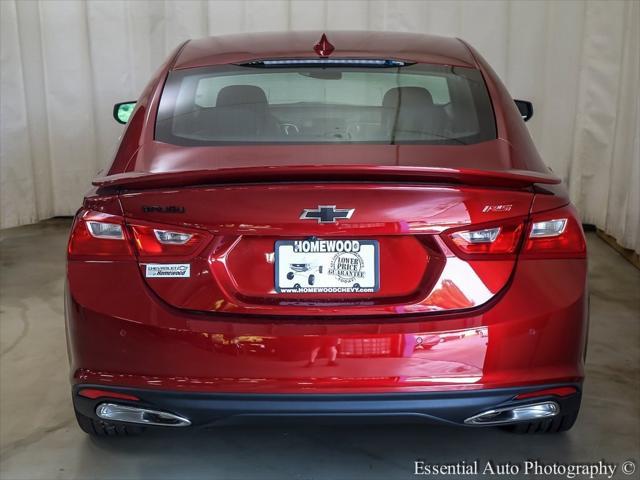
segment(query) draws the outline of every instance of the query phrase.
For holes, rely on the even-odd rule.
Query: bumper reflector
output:
[[[105,390],[87,388],[79,390],[78,395],[90,399],[105,398],[115,398],[124,400],[139,401],[140,399],[133,395]]]
[[[559,387],[557,388],[553,388],[530,392],[519,394],[515,397],[516,400],[520,400],[524,399],[541,397],[548,396],[556,396],[563,397],[575,394],[578,390],[574,387]]]

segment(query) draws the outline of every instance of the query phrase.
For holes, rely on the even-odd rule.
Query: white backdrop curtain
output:
[[[322,0],[140,1],[24,1],[1,0],[1,51],[0,226],[7,227],[29,223],[52,216],[73,214],[96,171],[108,165],[122,127],[111,120],[112,103],[136,98],[149,77],[171,49],[184,39],[224,33],[298,29],[355,29],[413,31],[461,37],[477,47],[503,79],[514,97],[533,100],[536,114],[528,124],[536,144],[548,164],[566,181],[584,222],[593,223],[614,236],[624,246],[640,251],[640,1],[333,1]]]

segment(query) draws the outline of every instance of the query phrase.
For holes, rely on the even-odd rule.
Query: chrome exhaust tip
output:
[[[554,417],[560,413],[560,408],[557,402],[551,401],[547,401],[539,403],[513,406],[489,410],[465,419],[464,423],[468,425],[499,425],[516,423]]]
[[[132,406],[128,406],[110,403],[102,403],[95,408],[96,415],[101,419],[108,421],[117,421],[154,426],[160,426],[181,427],[191,425],[191,421],[186,418],[170,413]]]

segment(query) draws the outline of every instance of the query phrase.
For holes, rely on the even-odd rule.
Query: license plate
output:
[[[349,239],[331,240],[310,239],[306,240],[278,240],[275,245],[275,288],[278,293],[373,293],[379,290],[379,246],[376,240],[353,240]]]

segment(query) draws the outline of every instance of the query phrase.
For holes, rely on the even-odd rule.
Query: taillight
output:
[[[508,257],[516,254],[519,246],[524,226],[522,221],[511,221],[501,225],[496,225],[486,226],[482,228],[469,228],[460,230],[450,231],[445,233],[445,240],[451,248],[463,258],[487,258]]]
[[[163,256],[190,256],[196,253],[203,245],[208,236],[206,232],[188,229],[181,227],[162,227],[136,224],[131,225],[138,254],[141,258]]]
[[[568,220],[566,217],[561,219],[555,219],[543,221],[538,221],[532,222],[532,226],[529,235],[530,238],[541,238],[558,237],[563,233],[566,227]]]
[[[586,254],[586,245],[583,231],[581,225],[578,221],[575,209],[571,206],[567,206],[560,209],[533,215],[530,222],[526,240],[522,250],[522,256],[532,258],[550,258],[554,257],[571,258],[584,258]]]
[[[108,257],[116,259],[132,258],[133,254],[122,217],[93,211],[84,211],[75,219],[68,246],[69,257]]]
[[[520,256],[524,258],[584,258],[586,254],[586,244],[583,231],[574,208],[569,205],[559,209],[532,215],[531,219],[525,225],[524,220],[507,220],[504,224],[482,225],[446,231],[443,235],[444,240],[455,254],[464,259],[498,259],[509,258],[516,255],[521,244]],[[524,242],[522,238],[526,230]]]
[[[115,260],[135,258],[135,254],[142,259],[147,259],[151,257],[186,257],[194,255],[203,247],[210,236],[207,232],[198,230],[163,225],[135,224],[127,226],[123,217],[93,211],[85,210],[75,219],[68,246],[69,257],[108,257]]]
[[[125,239],[122,225],[117,223],[102,222],[96,221],[86,221],[86,224],[91,235],[96,238],[101,239],[123,240]]]

